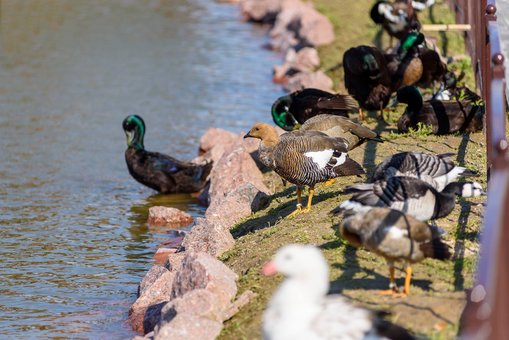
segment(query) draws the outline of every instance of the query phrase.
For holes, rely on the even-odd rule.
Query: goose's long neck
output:
[[[285,301],[284,302],[283,306],[288,306],[288,308],[294,308],[291,306],[300,305],[298,306],[308,305],[310,306],[319,304],[327,293],[329,288],[328,274],[326,275],[316,275],[305,277],[288,278],[282,283],[277,292],[277,299]]]

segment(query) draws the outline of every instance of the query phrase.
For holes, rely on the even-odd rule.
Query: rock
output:
[[[172,254],[176,253],[178,250],[178,248],[175,248],[159,247],[153,257],[154,260],[156,264],[160,265],[164,265],[166,262],[169,255]],[[182,239],[183,241],[183,236]]]
[[[228,230],[243,218],[267,206],[270,200],[269,189],[264,186],[264,191],[259,190],[259,188],[250,182],[245,182],[245,183],[238,185],[223,198],[217,197],[211,203],[205,214],[207,220],[214,224],[219,225]]]
[[[282,65],[276,65],[273,70],[274,72],[273,81],[279,83],[283,83],[287,82],[289,77],[290,77],[296,73],[303,72],[312,72],[320,64],[320,60],[316,49],[309,47],[304,47],[297,52],[292,48],[288,49],[285,59],[285,63]]]
[[[142,280],[139,286],[138,293],[138,297],[139,297],[145,293],[161,276],[168,272],[168,271],[169,270],[162,266],[158,265],[153,265],[145,275]]]
[[[182,245],[186,251],[196,251],[205,252],[213,256],[219,256],[233,246],[235,242],[229,230],[220,224],[215,224],[203,218],[198,218],[197,222],[191,231],[185,237]]]
[[[263,182],[263,177],[250,154],[244,145],[250,145],[243,142],[243,136],[238,136],[236,142],[231,145],[229,149],[225,150],[223,157],[217,161],[210,175],[210,179],[211,183],[209,191],[209,202],[217,204],[229,194],[233,192],[233,189],[238,187],[246,183],[250,183],[260,191],[270,195],[270,192]],[[252,143],[253,151],[257,145]]]
[[[244,306],[248,304],[251,300],[257,296],[258,295],[250,290],[246,290],[248,291],[243,292],[225,312],[222,317],[223,321],[228,320],[232,317]]]
[[[205,133],[200,139],[199,154],[199,158],[193,161],[203,162],[205,160],[211,161],[215,164],[222,156],[225,150],[226,149],[230,148],[233,143],[238,140],[238,135],[232,132],[223,129],[217,128],[209,128]]]
[[[241,12],[247,19],[256,22],[269,23],[273,23],[278,13],[281,9],[281,0],[240,0],[240,6]]]
[[[182,297],[187,293],[197,289],[205,289],[214,294],[214,303],[219,310],[226,310],[237,293],[237,289],[236,285],[237,275],[223,263],[207,253],[201,252],[189,252],[189,250],[183,260],[182,265],[176,275],[173,285],[171,295],[172,298]]]
[[[154,339],[175,339],[198,340],[202,340],[215,339],[220,334],[222,327],[222,323],[220,322],[189,314],[179,314],[170,322],[157,327],[157,331],[155,334]]]
[[[180,269],[182,261],[185,256],[185,252],[183,251],[178,251],[180,252],[172,253],[168,254],[168,255],[164,264],[164,267],[171,271],[176,271]]]
[[[284,86],[287,91],[292,92],[306,88],[317,88],[325,91],[332,92],[333,81],[322,71],[320,70],[313,73],[308,73],[302,72],[297,74],[290,78],[285,86]]]
[[[156,206],[149,208],[149,214],[147,223],[157,225],[169,225],[178,227],[190,224],[193,220],[192,216],[176,208],[159,206]]]
[[[186,313],[204,317],[208,319],[223,322],[224,309],[215,304],[215,299],[214,294],[206,289],[195,289],[190,291],[181,297],[173,299],[172,301],[165,305],[161,311],[161,324],[169,322],[179,313]]]
[[[162,267],[164,270],[158,268],[149,270],[142,288],[140,284],[140,296],[131,307],[129,311],[129,320],[133,330],[145,334],[151,331],[159,321],[160,317],[160,312],[164,304],[170,300],[174,278],[176,274]]]
[[[308,6],[308,10],[300,10],[300,25],[298,25],[298,35],[305,45],[316,46],[326,45],[332,43],[335,38],[333,27],[328,18],[314,9],[310,3]]]

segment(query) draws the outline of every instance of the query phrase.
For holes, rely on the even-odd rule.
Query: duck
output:
[[[351,96],[342,94],[335,94],[315,88],[305,88],[280,97],[274,102],[271,108],[271,113],[275,124],[287,131],[291,131],[296,129],[308,119],[319,114],[330,114],[348,117],[348,112],[358,112],[359,108],[358,104]]]
[[[433,154],[415,151],[397,153],[386,158],[382,162],[376,166],[370,179],[370,182],[395,176],[406,176],[420,179],[427,183],[440,192],[450,183],[456,181],[460,178],[477,175],[477,173],[464,167],[456,166],[453,159],[455,153]]]
[[[382,318],[383,313],[373,311],[353,305],[342,296],[338,294],[328,294],[329,288],[329,267],[320,250],[316,246],[299,244],[288,244],[278,250],[272,260],[263,265],[262,273],[266,276],[270,276],[280,273],[284,276],[284,280],[272,295],[263,314],[262,327],[263,339],[267,340],[312,339],[318,340],[343,339],[415,339],[409,331]]]
[[[348,144],[348,151],[352,150],[365,142],[369,140],[377,142],[383,142],[383,140],[379,135],[379,134],[363,125],[345,117],[327,114],[321,114],[308,119],[300,128],[301,131],[312,130],[324,132],[326,134],[331,137],[337,137],[344,138]]]
[[[349,48],[343,55],[344,83],[348,93],[353,96],[358,103],[360,108],[359,113],[360,119],[363,120],[364,116],[362,109],[369,110],[378,110],[382,111],[388,104],[392,93],[392,82],[384,55],[378,48],[364,45]]]
[[[431,87],[435,88],[435,83],[438,82],[446,81],[450,75],[447,65],[443,62],[439,54],[434,50],[430,49],[426,47],[418,47],[418,57],[423,65],[423,69],[422,74],[419,80],[415,84],[421,87]],[[407,85],[413,85],[411,84],[404,84]]]
[[[425,41],[424,34],[417,32],[410,32],[401,39],[400,44],[396,52],[391,54],[384,54],[387,66],[387,68],[391,78],[391,85],[392,93],[401,87],[416,84],[423,77],[424,66],[419,54],[419,46]]]
[[[418,129],[418,123],[431,126],[432,133],[438,135],[449,134],[459,132],[475,132],[482,131],[485,108],[483,101],[479,96],[477,101],[467,100],[452,100],[448,101],[436,100],[423,101],[422,97],[418,89],[413,86],[408,86],[402,88],[397,91],[397,98],[398,102],[406,103],[407,107],[405,111],[398,121],[397,125],[399,133],[404,133],[408,132],[410,128],[414,129]]]
[[[198,192],[204,188],[207,182],[208,176],[212,168],[212,162],[201,164],[196,164],[189,162],[178,160],[168,155],[156,152],[152,152],[145,150],[144,143],[144,136],[146,129],[144,121],[139,115],[129,115],[124,120],[122,125],[127,138],[127,148],[125,152],[125,158],[129,172],[135,180],[144,185],[161,193],[193,193]]]
[[[401,211],[410,215],[421,221],[433,220],[444,217],[451,213],[455,206],[455,195],[466,198],[486,195],[481,185],[477,182],[451,182],[440,192],[427,183],[417,178],[402,176],[395,176],[387,179],[381,179],[371,183],[356,184],[346,188],[344,193],[354,193],[351,198],[332,210],[332,214],[337,214],[345,210],[352,210],[356,212],[360,212],[368,210],[374,207],[387,207]]]
[[[340,232],[343,238],[355,247],[363,247],[384,258],[388,263],[390,279],[389,289],[380,293],[405,297],[410,294],[410,286],[412,271],[412,264],[420,262],[427,258],[442,260],[450,259],[451,255],[448,245],[441,240],[441,236],[445,233],[442,229],[436,226],[432,226],[400,211],[388,208],[374,208],[358,213],[346,212],[340,226]],[[399,294],[395,281],[395,272],[394,263],[402,260],[405,264],[405,283],[403,292]]]
[[[392,38],[401,39],[411,31],[418,31],[421,29],[421,25],[418,19],[417,15],[408,1],[396,1],[391,3],[386,0],[378,1],[371,7],[370,16],[374,23],[381,25],[385,31],[390,35],[390,46],[392,46]]]
[[[413,9],[419,12],[431,7],[435,4],[435,0],[413,0],[412,3],[412,5]],[[398,0],[401,1],[407,1],[405,0]]]
[[[285,180],[297,186],[297,209],[289,215],[310,212],[315,184],[325,182],[340,176],[360,175],[365,173],[362,167],[348,156],[348,142],[342,138],[333,138],[319,131],[302,131],[298,130],[284,133],[279,136],[274,126],[264,123],[259,123],[254,125],[244,137],[260,139],[259,151],[259,158],[262,163],[274,171]],[[301,198],[303,186],[309,186],[309,195],[306,208],[302,209]]]

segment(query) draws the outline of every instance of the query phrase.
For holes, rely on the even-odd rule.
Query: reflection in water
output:
[[[120,123],[126,115],[136,113],[144,117],[147,126],[146,149],[163,152],[179,158],[189,159],[195,156],[199,137],[209,126],[220,126],[235,131],[246,130],[256,121],[270,121],[269,109],[273,99],[281,94],[270,83],[270,68],[280,57],[258,48],[264,43],[265,32],[240,22],[237,7],[208,0],[112,0],[107,2],[100,0],[0,0],[0,19],[0,146],[3,153],[0,168],[0,273],[2,280],[0,307],[0,335],[10,339],[23,332],[23,338],[59,336],[97,338],[130,338],[133,334],[125,323],[129,306],[134,301],[137,283],[149,266],[156,245],[167,237],[167,231],[148,228],[145,224],[148,207],[158,204],[169,205],[189,211],[195,217],[204,213],[195,200],[185,196],[161,196],[135,182],[129,175],[124,161],[125,139]]]

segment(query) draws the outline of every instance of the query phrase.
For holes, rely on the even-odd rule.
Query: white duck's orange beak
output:
[[[274,261],[269,261],[263,266],[262,270],[262,274],[266,276],[270,276],[275,275],[278,271]]]

